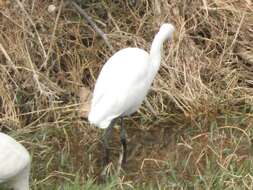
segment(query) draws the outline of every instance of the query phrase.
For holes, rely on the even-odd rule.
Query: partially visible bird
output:
[[[9,183],[11,187],[15,190],[29,190],[29,181],[30,167],[31,161],[30,156],[28,152],[23,145],[22,145],[11,137],[6,134],[0,132],[0,183],[5,182]]]
[[[120,134],[123,151],[122,165],[126,164],[126,151],[127,147],[125,133],[125,129],[123,125],[123,117],[128,116],[137,111],[146,96],[154,78],[160,66],[162,50],[164,41],[171,38],[175,29],[172,24],[165,23],[161,26],[152,43],[150,53],[149,53],[142,49],[138,48],[126,48],[117,52],[106,62],[101,71],[96,82],[93,94],[90,112],[89,113],[88,120],[93,124],[100,128],[107,128],[103,139],[104,143],[105,157],[104,159],[107,164],[109,160],[109,154],[108,139],[111,135],[112,128],[117,118],[121,118],[121,130]]]

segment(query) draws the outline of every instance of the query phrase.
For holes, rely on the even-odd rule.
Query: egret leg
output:
[[[127,147],[126,136],[126,132],[123,122],[123,117],[121,117],[121,122],[120,135],[120,139],[122,146],[122,151],[123,151],[122,155],[123,153],[122,157],[121,166],[124,167],[126,163],[127,151]]]
[[[103,160],[104,164],[104,166],[108,164],[109,162],[109,155],[110,153],[109,148],[109,144],[108,142],[112,135],[112,129],[114,125],[115,121],[116,120],[113,120],[108,127],[105,132],[103,136],[103,145],[104,153],[103,157],[104,156]]]

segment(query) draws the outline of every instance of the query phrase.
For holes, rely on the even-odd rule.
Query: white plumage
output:
[[[16,190],[29,190],[29,183],[30,163],[31,163],[29,154],[25,147],[19,143],[11,137],[5,134],[0,132],[0,183],[4,182],[8,182],[13,189]]]
[[[163,24],[154,39],[151,48],[150,53],[138,48],[126,48],[119,51],[112,56],[104,65],[98,77],[95,87],[93,95],[91,108],[88,119],[93,124],[101,128],[107,128],[113,119],[134,113],[140,106],[144,99],[159,68],[161,59],[161,52],[164,40],[172,38],[174,27],[172,24]]]

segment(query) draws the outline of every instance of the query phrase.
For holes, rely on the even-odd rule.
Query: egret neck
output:
[[[160,33],[160,32],[156,34],[151,46],[150,53],[150,64],[151,64],[153,69],[152,69],[151,73],[152,77],[152,80],[156,74],[157,73],[160,66],[162,52],[163,46],[163,42],[166,40],[161,37],[163,37]]]

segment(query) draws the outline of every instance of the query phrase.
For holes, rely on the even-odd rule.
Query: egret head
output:
[[[174,30],[175,32],[175,28],[172,24],[168,23],[163,24],[160,28],[159,33],[159,34],[163,40],[170,39],[172,39],[173,35]]]

